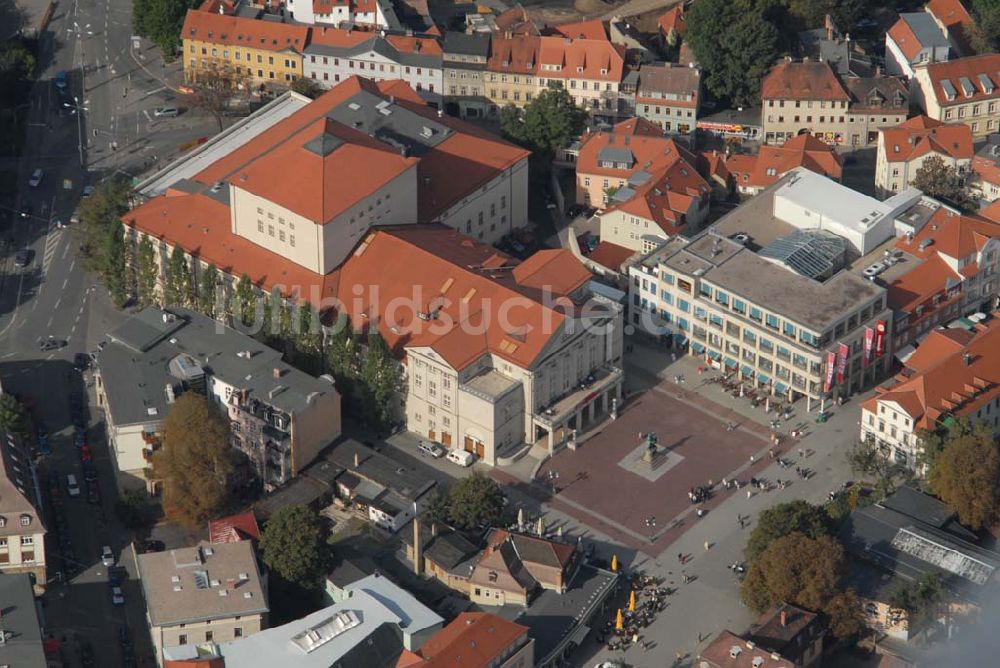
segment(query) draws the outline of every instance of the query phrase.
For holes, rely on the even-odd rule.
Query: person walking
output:
[[[749,489],[747,491],[747,498],[748,500],[752,498],[752,491],[753,490]]]

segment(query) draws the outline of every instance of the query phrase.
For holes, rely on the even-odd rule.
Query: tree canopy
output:
[[[148,236],[144,236],[139,243],[136,260],[137,297],[142,305],[154,305],[158,303],[157,279],[158,275],[158,269],[156,261],[156,252],[152,242]]]
[[[331,562],[331,552],[326,538],[327,530],[324,521],[317,512],[305,505],[293,505],[278,509],[268,520],[261,537],[260,546],[265,564],[287,581],[295,583],[307,589],[319,588]]]
[[[763,612],[779,602],[787,601],[814,611],[820,610],[838,592],[843,562],[843,549],[838,542],[828,536],[811,538],[801,533],[793,533],[777,539],[751,564],[742,586],[741,596],[744,602],[757,612]]]
[[[472,530],[483,524],[492,525],[499,524],[503,516],[505,498],[499,485],[491,478],[478,471],[474,471],[471,475],[461,479],[451,488],[448,499],[448,518],[451,524],[461,529]]]
[[[911,628],[918,626],[933,616],[945,596],[944,583],[939,573],[926,573],[918,580],[899,583],[889,596],[889,603],[892,607],[906,610],[908,617],[908,622]]]
[[[813,505],[801,500],[797,500],[776,505],[762,511],[745,549],[746,559],[751,562],[755,561],[777,540],[796,532],[815,539],[828,534],[831,528],[829,515],[823,507]]]
[[[197,0],[133,0],[133,28],[136,33],[153,41],[161,50],[166,60],[172,60],[177,49],[180,45],[180,35],[187,9],[197,7],[202,3]]]
[[[703,83],[714,96],[727,100],[733,106],[752,106],[760,100],[760,83],[780,53],[780,34],[777,24],[781,19],[781,8],[772,0],[698,0],[687,10],[684,40],[692,49],[703,71]]]
[[[168,515],[188,525],[198,526],[223,511],[229,500],[227,489],[228,480],[235,467],[233,451],[230,445],[228,419],[204,397],[194,392],[185,392],[179,396],[171,406],[163,425],[162,446],[155,454],[153,460],[153,476],[164,482],[164,507]]]
[[[966,36],[974,51],[978,54],[988,54],[1000,51],[1000,2],[996,0],[970,0],[966,5],[974,20],[974,27],[971,34]]]
[[[393,416],[393,397],[402,385],[402,373],[399,365],[385,339],[373,328],[368,334],[366,351],[362,362],[360,376],[363,406],[366,418],[371,425],[381,429],[387,428]]]
[[[117,306],[122,306],[128,298],[127,261],[126,243],[120,217],[128,211],[131,187],[125,179],[112,178],[97,184],[91,197],[81,200],[80,214],[83,237],[81,249],[86,267],[101,276]]]
[[[916,171],[911,185],[928,195],[948,202],[965,210],[971,210],[975,208],[975,203],[967,188],[964,176],[958,172],[955,166],[946,164],[940,156],[933,155],[926,158],[920,167]]]
[[[290,90],[301,94],[313,99],[319,97],[324,91],[317,81],[311,78],[304,77],[300,77],[291,83]]]
[[[586,111],[576,106],[573,99],[566,90],[560,87],[550,87],[542,92],[522,109],[509,105],[501,110],[500,122],[502,131],[506,137],[540,155],[550,157],[559,149],[568,146],[574,138],[580,135],[586,122]]]
[[[24,407],[16,397],[9,393],[4,393],[0,395],[0,429],[10,433],[22,435],[26,433],[26,413]]]
[[[974,530],[987,525],[995,519],[1000,498],[1000,454],[995,440],[988,429],[981,427],[948,439],[939,455],[935,458],[928,477],[932,491],[955,512],[962,523]]]

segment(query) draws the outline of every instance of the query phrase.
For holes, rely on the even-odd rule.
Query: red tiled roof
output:
[[[562,24],[551,27],[547,34],[557,36],[574,39],[602,40],[609,41],[607,30],[602,20],[598,19]]]
[[[958,260],[964,258],[981,249],[989,239],[1000,237],[1000,225],[987,219],[977,216],[959,216],[942,207],[936,211],[928,222],[912,239],[900,238],[896,247],[918,257],[927,257],[939,254]],[[921,247],[925,240],[932,240],[931,244]]]
[[[907,162],[929,153],[936,153],[943,156],[960,160],[967,160],[973,157],[974,151],[971,128],[963,123],[945,124],[923,116],[918,116],[896,126],[881,129],[885,159],[890,162]]]
[[[790,62],[786,60],[774,66],[764,79],[762,85],[762,99],[785,99],[850,101],[851,97],[827,62],[808,61],[804,62]]]
[[[683,35],[686,28],[686,19],[684,15],[684,11],[683,4],[678,4],[659,17],[658,22],[659,29],[664,35],[668,35],[672,31],[679,35]]]
[[[912,270],[894,279],[887,287],[887,303],[890,308],[900,311],[909,312],[917,306],[931,300],[933,296],[943,293],[946,289],[946,282],[950,279],[957,282],[960,276],[949,267],[945,261],[938,256],[934,255],[922,262]]]
[[[201,12],[220,14],[220,7],[223,9],[222,13],[231,14],[235,11],[236,6],[234,0],[205,0],[197,9]]]
[[[877,395],[872,403],[891,401],[898,403],[914,420],[914,426],[918,429],[932,428],[938,419],[946,414],[961,416],[974,412],[1000,394],[1000,326],[995,319],[991,323],[979,325],[972,339],[965,346],[957,346],[954,339],[938,330],[931,331],[918,347],[921,367],[908,377],[899,376],[899,383]]]
[[[979,211],[978,211],[976,215],[991,222],[1000,223],[1000,199],[998,199]]]
[[[925,10],[932,13],[964,50],[968,48],[968,42],[975,28],[974,22],[960,0],[929,0],[925,6]]]
[[[540,38],[532,35],[516,35],[509,38],[496,36],[492,38],[490,48],[490,56],[487,63],[487,69],[492,72],[505,72],[527,74],[534,74],[537,70],[539,63]]]
[[[316,44],[336,48],[348,48],[364,42],[373,39],[373,33],[360,30],[348,30],[332,27],[325,27],[315,26],[311,28],[310,39],[310,44]]]
[[[523,34],[536,36],[540,36],[540,31],[530,18],[526,10],[519,3],[506,11],[496,16],[494,20],[499,33]]]
[[[557,66],[559,70],[544,70],[544,76],[548,78],[582,79],[615,82],[620,82],[623,75],[625,50],[623,46],[611,43],[605,39],[575,39],[560,37],[540,37],[538,64],[541,73],[546,65]]]
[[[642,67],[639,72],[640,81],[636,96],[636,104],[643,104],[666,105],[674,107],[685,107],[693,109],[697,108],[699,101],[701,78],[699,69],[665,63],[661,65],[647,65]],[[669,94],[667,99],[660,97],[649,97],[647,93]],[[678,99],[678,95],[690,96],[690,99]]]
[[[418,53],[424,55],[441,55],[443,52],[440,43],[434,38],[415,36],[393,35],[388,35],[384,38],[399,52],[413,54]]]
[[[590,261],[616,272],[619,272],[623,263],[637,253],[634,250],[611,243],[612,242],[601,241],[591,253],[587,256]]]
[[[236,46],[280,52],[285,50],[299,52],[306,46],[309,35],[309,26],[287,24],[219,14],[191,9],[187,12],[181,34],[182,39],[188,39],[223,45]]]
[[[978,155],[972,158],[970,165],[971,171],[977,175],[979,179],[987,183],[1000,185],[1000,165],[997,160],[982,155]]]
[[[726,158],[726,165],[737,185],[742,187],[765,188],[776,182],[783,175],[794,168],[803,167],[817,173],[839,181],[842,175],[842,160],[833,147],[810,134],[802,134],[789,139],[781,146],[763,145],[756,156],[740,154],[733,154]]]
[[[908,60],[913,61],[919,53],[923,47],[918,38],[907,21],[901,16],[897,21],[889,30],[887,34],[897,45],[902,53]]]
[[[710,192],[710,187],[689,161],[679,156],[674,162],[661,170],[646,183],[636,188],[634,196],[623,202],[606,207],[605,212],[620,211],[649,220],[658,225],[665,235],[672,236],[679,234],[686,225],[686,216],[695,207],[699,206],[699,199]]]
[[[700,665],[702,661],[712,668],[795,668],[794,663],[755,646],[728,630],[724,630],[700,653],[694,665]]]
[[[259,540],[261,536],[260,530],[253,512],[248,511],[234,515],[209,521],[209,542],[214,544],[236,542],[252,539]]]
[[[987,54],[928,64],[927,73],[935,96],[940,106],[964,104],[970,101],[995,99],[1000,97],[1000,54]],[[956,93],[954,99],[949,100],[941,84],[945,79],[949,81]],[[973,94],[967,97],[959,80],[966,78],[973,87]],[[987,93],[980,76],[982,74],[988,81],[992,92]]]
[[[464,668],[487,668],[495,664],[504,656],[507,649],[519,642],[527,633],[527,628],[489,613],[475,612],[465,612],[431,637],[415,652],[404,652],[397,663],[396,668],[415,666],[422,668],[453,668],[460,665]],[[414,655],[420,659],[419,663],[414,662]]]

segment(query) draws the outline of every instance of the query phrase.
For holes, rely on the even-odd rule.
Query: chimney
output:
[[[780,624],[783,628],[787,626],[787,611],[783,608],[780,612]]]
[[[970,353],[965,353],[963,356],[963,360],[966,366],[971,366],[971,365],[973,361],[973,357]]]
[[[834,38],[834,27],[832,19],[830,15],[826,14],[824,18],[824,25],[826,32],[826,39],[832,41]]]
[[[423,575],[423,565],[421,535],[421,523],[419,517],[415,515],[413,521],[413,541],[414,545],[413,552],[413,562],[414,574],[418,576]]]
[[[279,379],[281,378],[283,373],[282,369],[278,367],[274,367],[273,370],[273,378],[275,379]]]
[[[360,458],[358,453],[355,453],[353,459],[353,463],[355,468],[359,468],[360,464]]]
[[[438,530],[437,524],[432,522],[431,527],[431,533],[432,537],[433,537],[437,536]]]

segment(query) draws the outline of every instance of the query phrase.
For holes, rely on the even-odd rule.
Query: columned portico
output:
[[[531,417],[531,433],[534,439],[538,438],[539,430],[546,431],[548,448],[550,455],[555,453],[556,448],[564,442],[571,430],[576,430],[578,434],[583,432],[585,425],[592,425],[596,418],[596,404],[600,400],[603,412],[607,412],[611,396],[620,401],[622,392],[621,388],[624,376],[622,370],[615,367],[610,367],[596,374],[594,380],[588,384],[582,384],[549,407],[534,413]]]

